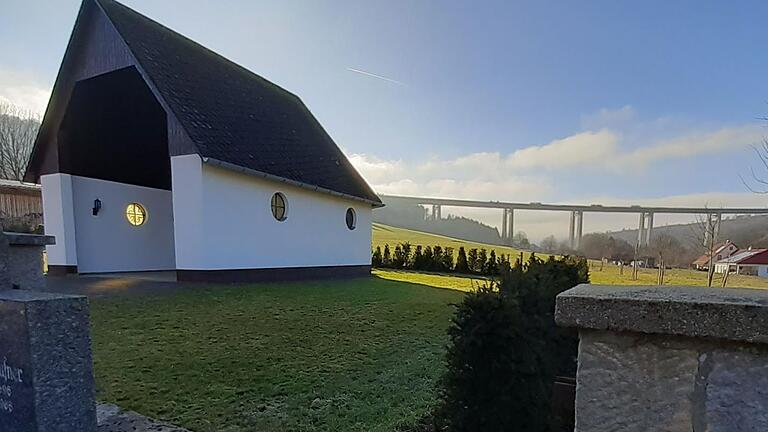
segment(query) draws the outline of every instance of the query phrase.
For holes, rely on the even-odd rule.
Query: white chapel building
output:
[[[161,271],[175,271],[178,280],[224,281],[282,280],[366,275],[370,270],[371,224],[372,209],[383,204],[298,97],[263,78],[113,0],[83,0],[32,155],[25,180],[41,183],[46,234],[56,236],[56,245],[47,247],[50,274]]]

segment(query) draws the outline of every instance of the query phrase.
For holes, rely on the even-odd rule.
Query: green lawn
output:
[[[450,246],[457,250],[462,245],[465,249],[476,248],[495,249],[497,254],[510,254],[514,256],[519,256],[519,250],[507,247],[479,243],[379,224],[374,224],[373,231],[373,247],[382,246],[388,243],[392,249],[396,244],[407,241],[414,245],[433,245]],[[623,274],[618,266],[606,264],[601,267],[599,261],[590,261],[590,279],[593,284],[622,285],[657,285],[657,269],[640,269],[637,280],[633,280],[631,268],[625,266]],[[706,272],[687,269],[670,269],[666,271],[665,285],[681,285],[706,286]],[[727,287],[768,288],[768,278],[760,278],[752,276],[743,276],[729,275]],[[410,281],[424,277],[417,274],[407,277],[394,275],[387,275],[387,279]],[[456,285],[460,289],[467,286],[467,280],[444,282],[440,286],[448,284]],[[721,286],[722,275],[716,274],[713,286]],[[524,253],[526,260],[529,253]]]
[[[484,279],[451,275],[384,270],[375,270],[371,278],[334,282],[197,287],[172,293],[99,297],[91,299],[95,374],[99,399],[200,432],[271,431],[394,431],[397,427],[414,423],[435,403],[434,386],[443,368],[442,360],[453,303],[459,302],[463,292],[485,283]],[[374,244],[409,242],[413,244],[495,248],[498,253],[517,253],[513,249],[480,244],[378,225],[374,229]],[[641,270],[639,282],[631,280],[629,267],[622,276],[617,267],[591,264],[592,283],[625,284],[655,284],[655,270]],[[687,270],[668,270],[668,284],[704,285],[705,273]],[[768,281],[756,277],[730,277],[729,286],[768,287]]]
[[[95,364],[98,398],[199,431],[392,431],[399,425],[410,424],[423,415],[434,402],[434,384],[442,369],[442,359],[452,307],[462,296],[458,290],[429,287],[460,288],[469,280],[436,275],[413,275],[414,283],[397,282],[404,277],[396,272],[377,272],[377,276],[353,281],[252,286],[196,288],[172,294],[104,297],[91,300]]]

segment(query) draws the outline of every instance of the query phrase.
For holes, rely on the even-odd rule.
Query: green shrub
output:
[[[556,374],[574,374],[577,343],[575,335],[557,328],[554,322],[554,301],[557,294],[580,283],[588,282],[586,260],[567,257],[543,261],[533,256],[525,263],[518,262],[510,270],[502,272],[501,282],[467,294],[462,303],[458,306],[449,329],[450,342],[446,356],[447,369],[440,383],[440,404],[435,415],[435,429],[453,432],[499,432],[514,431],[537,432],[549,431],[553,427],[550,404],[553,381]]]
[[[381,248],[380,246],[377,246],[372,254],[372,267],[381,267],[383,263],[382,253]]]
[[[470,272],[477,272],[478,270],[477,261],[478,263],[478,251],[476,248],[472,248],[469,250],[468,257],[468,264]]]
[[[463,246],[459,247],[457,261],[456,259],[455,271],[458,273],[469,273],[470,271],[469,267],[466,253]]]

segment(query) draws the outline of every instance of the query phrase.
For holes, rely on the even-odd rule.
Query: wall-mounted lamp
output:
[[[99,200],[98,198],[94,200],[94,206],[92,210],[92,212],[93,216],[97,216],[99,212],[102,207],[102,203],[100,199]]]

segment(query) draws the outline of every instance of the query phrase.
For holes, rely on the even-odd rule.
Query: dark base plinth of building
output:
[[[47,273],[50,276],[66,276],[72,274],[77,274],[78,270],[77,266],[71,265],[49,265]]]
[[[272,282],[281,282],[336,279],[345,279],[370,276],[371,265],[353,265],[348,266],[299,267],[281,268],[251,269],[207,270],[177,270],[177,281],[188,282],[231,283]]]

